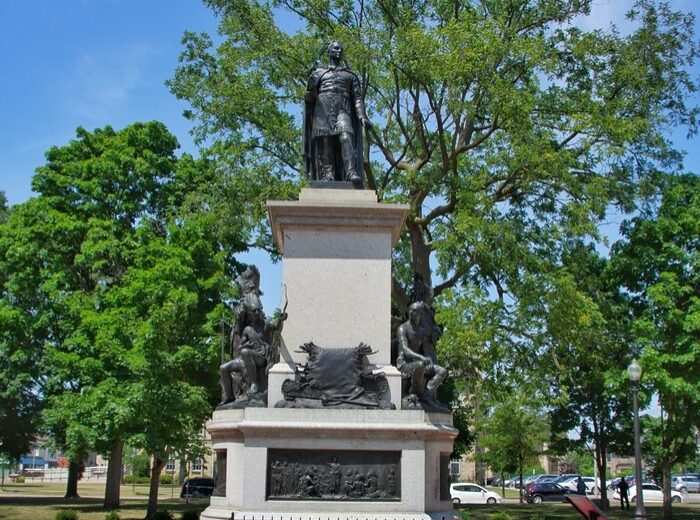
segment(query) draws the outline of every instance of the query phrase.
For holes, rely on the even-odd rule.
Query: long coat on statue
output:
[[[352,134],[354,149],[354,162],[357,173],[363,175],[363,154],[361,117],[365,115],[364,105],[357,76],[346,66],[326,66],[312,69],[308,80],[304,109],[303,151],[305,164],[305,172],[310,181],[327,180],[320,172],[318,137],[339,136],[343,131]],[[338,139],[334,139],[332,144],[334,161],[334,181],[346,180],[346,172]]]

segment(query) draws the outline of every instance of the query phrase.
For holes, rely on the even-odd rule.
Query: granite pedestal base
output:
[[[417,410],[363,410],[246,408],[216,411],[207,425],[216,454],[225,466],[220,472],[226,476],[217,496],[213,496],[209,507],[200,516],[206,520],[236,519],[279,520],[386,519],[422,520],[454,518],[448,487],[448,460],[457,434],[450,414],[431,414]],[[337,474],[335,488],[328,482],[324,492],[317,486],[304,486],[305,474],[311,466],[315,475]],[[295,489],[284,491],[275,476],[282,462],[296,461],[297,474],[287,480]]]

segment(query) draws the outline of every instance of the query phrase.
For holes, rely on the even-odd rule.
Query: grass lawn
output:
[[[66,483],[53,482],[55,483],[46,482],[38,483],[26,483],[22,484],[8,483],[0,487],[0,497],[17,497],[22,496],[63,497],[66,489]],[[104,498],[105,482],[79,482],[78,489],[79,495],[83,498]],[[149,490],[148,484],[141,485],[121,485],[121,497],[126,499],[133,498],[147,498]],[[165,485],[161,484],[159,487],[159,499],[179,498],[180,490],[179,486],[175,485]]]
[[[583,520],[582,516],[569,504],[546,503],[538,505],[524,504],[503,504],[491,506],[481,505],[470,505],[462,506],[458,510],[464,520]],[[700,518],[700,504],[673,504],[673,520],[696,520]],[[616,508],[603,512],[609,520],[634,520],[634,508],[628,511],[622,511]],[[648,520],[663,520],[661,503],[651,505],[645,504],[646,511]]]
[[[10,484],[0,487],[0,520],[54,520],[57,512],[62,509],[73,509],[79,512],[79,520],[104,520],[105,512],[102,508],[102,499],[104,492],[104,484],[90,483],[79,483],[79,492],[83,498],[75,500],[66,500],[61,497],[65,491],[65,484],[37,483],[35,484]],[[465,505],[456,510],[464,520],[582,520],[581,516],[569,504],[556,504],[550,503],[537,505],[510,503],[491,506]],[[147,486],[121,486],[122,506],[119,512],[122,520],[141,520],[145,517]],[[159,509],[166,509],[175,513],[175,518],[179,518],[179,513],[189,510],[203,511],[208,505],[208,499],[193,500],[188,504],[179,497],[179,490],[169,486],[161,486]],[[684,504],[673,505],[674,520],[700,520],[700,504]],[[605,512],[609,520],[634,520],[634,510],[623,512],[616,508]],[[646,505],[648,520],[662,520],[662,509],[660,504]],[[330,515],[328,520],[335,520],[335,516]],[[342,513],[338,518],[343,519]]]
[[[54,520],[56,513],[61,509],[73,509],[79,512],[79,520],[104,520],[105,512],[102,508],[102,500],[104,496],[104,483],[88,483],[80,482],[78,489],[81,498],[76,500],[66,500],[62,498],[65,493],[66,483],[29,483],[21,484],[7,483],[0,487],[0,520]],[[123,485],[121,489],[122,508],[118,511],[123,520],[142,520],[145,515],[148,492],[148,485]],[[191,501],[188,505],[184,500],[179,498],[180,491],[178,486],[161,485],[159,489],[159,508],[175,512],[190,510],[204,511],[208,504],[208,499]]]
[[[104,520],[106,514],[102,507],[102,500],[93,498],[83,498],[76,500],[68,500],[51,497],[14,497],[0,496],[0,519],[15,520],[54,520],[57,512],[62,509],[73,509],[77,511],[79,520]],[[121,500],[121,507],[118,511],[122,520],[141,520],[145,517],[146,507],[146,500]],[[191,510],[203,511],[208,505],[209,499],[192,501],[187,505],[183,499],[159,500],[159,509],[166,509],[172,512],[180,512]],[[175,518],[179,518],[180,515],[176,513]]]

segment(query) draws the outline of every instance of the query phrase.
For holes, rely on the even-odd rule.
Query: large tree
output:
[[[78,128],[77,138],[66,146],[52,148],[32,181],[37,197],[13,209],[8,223],[0,228],[1,318],[9,325],[3,328],[2,347],[10,354],[1,358],[20,366],[7,371],[7,379],[17,378],[17,385],[45,406],[43,417],[51,436],[77,462],[91,448],[106,454],[110,461],[104,506],[118,507],[122,449],[125,438],[165,428],[189,440],[216,398],[217,331],[228,289],[234,251],[243,247],[235,237],[245,226],[244,219],[224,221],[219,200],[235,191],[216,182],[217,176],[206,162],[176,156],[177,141],[161,123],[136,123],[118,131],[108,127],[90,132]],[[159,413],[145,407],[140,400],[151,394],[159,396]],[[171,411],[176,419],[171,425],[161,414]],[[69,484],[69,495],[77,491],[74,478]],[[169,391],[178,402],[162,399]]]
[[[248,179],[251,210],[262,216],[266,197],[291,195],[302,180],[300,107],[309,70],[330,38],[343,42],[351,69],[357,72],[373,126],[367,133],[364,170],[367,185],[384,201],[410,203],[411,210],[395,254],[392,294],[397,317],[405,313],[413,272],[434,287],[434,296],[461,307],[482,325],[469,344],[441,341],[442,354],[457,360],[489,355],[480,375],[503,378],[529,372],[535,359],[532,337],[542,332],[542,321],[532,318],[532,306],[540,306],[541,289],[561,265],[562,239],[597,235],[597,226],[612,205],[621,211],[633,210],[637,196],[647,192],[659,170],[676,168],[679,158],[664,134],[669,125],[686,125],[695,130],[695,108],[688,106],[687,94],[696,88],[686,69],[696,60],[692,18],[653,0],[640,0],[629,16],[633,30],[625,35],[615,29],[587,31],[574,24],[590,11],[590,0],[421,0],[370,0],[351,2],[343,0],[204,0],[220,17],[218,45],[206,34],[185,34],[180,66],[169,84],[175,95],[190,102],[186,115],[196,123],[194,136],[225,173]],[[262,225],[250,243],[272,248],[268,229]],[[449,351],[468,347],[467,357]],[[454,372],[468,368],[450,365]]]
[[[480,427],[484,435],[481,444],[486,451],[479,457],[494,470],[503,475],[507,472],[516,472],[519,477],[519,488],[522,489],[523,471],[528,464],[537,463],[539,456],[544,453],[544,446],[549,436],[549,424],[546,415],[541,412],[537,403],[532,401],[526,394],[505,394],[502,402],[493,407],[483,421]],[[521,493],[519,502],[523,503],[523,494]]]
[[[554,439],[551,448],[563,450],[574,448],[590,451],[595,461],[600,481],[606,482],[607,456],[611,452],[622,454],[630,451],[629,386],[625,371],[633,355],[632,342],[629,331],[631,318],[627,299],[610,273],[607,260],[599,255],[592,244],[584,244],[578,241],[565,247],[563,267],[545,300],[548,304],[541,309],[541,315],[546,324],[541,342],[549,343],[553,357],[548,373],[554,393],[566,397],[552,406],[550,414]],[[601,498],[604,504],[608,503],[606,486],[600,486]],[[575,439],[571,438],[570,432],[576,432]]]
[[[634,332],[643,370],[642,384],[657,394],[661,412],[660,420],[648,422],[653,430],[647,441],[657,441],[649,444],[656,465],[662,469],[664,496],[664,517],[671,518],[670,473],[674,464],[685,462],[692,453],[687,448],[700,419],[700,179],[693,174],[674,177],[668,176],[662,185],[659,202],[623,226],[623,239],[613,246],[612,259],[618,278],[630,293],[632,308],[635,314]]]

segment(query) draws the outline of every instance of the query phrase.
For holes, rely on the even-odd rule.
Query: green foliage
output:
[[[47,164],[38,168],[32,184],[37,197],[12,209],[7,223],[0,225],[0,399],[20,404],[28,411],[9,409],[33,428],[41,411],[43,424],[64,453],[78,461],[91,449],[107,452],[116,440],[130,439],[132,445],[162,458],[168,451],[184,455],[200,448],[198,433],[218,394],[216,379],[211,377],[217,366],[220,321],[236,264],[232,260],[235,252],[246,248],[237,232],[248,226],[244,218],[222,219],[218,197],[225,193],[207,160],[197,161],[188,156],[176,157],[177,141],[161,123],[136,123],[118,131],[108,127],[90,132],[79,127],[76,139],[65,146],[52,148],[46,153]]]
[[[587,468],[595,455],[598,475],[606,479],[608,453],[626,453],[629,449],[630,429],[629,412],[631,405],[624,368],[628,365],[632,357],[630,324],[631,320],[628,297],[620,288],[610,270],[609,262],[598,254],[594,245],[573,241],[563,245],[562,266],[553,276],[553,283],[545,289],[545,305],[537,309],[547,335],[546,341],[552,359],[551,370],[543,372],[550,377],[552,392],[563,397],[551,407],[552,438],[549,447],[561,453],[582,454],[574,463],[578,472],[583,472],[579,461],[584,461]],[[602,489],[602,501],[607,500],[607,489]],[[578,434],[574,440],[570,434],[573,430]],[[594,475],[592,466],[585,474]]]
[[[21,475],[19,476],[17,476],[14,481],[21,484],[25,483],[25,477]]]
[[[199,520],[200,514],[197,510],[188,510],[183,512],[181,516],[181,520]]]
[[[118,512],[116,511],[112,511],[105,514],[105,520],[121,520],[121,518]]]
[[[612,259],[615,274],[629,292],[634,318],[633,331],[639,352],[642,371],[641,387],[657,394],[662,415],[660,419],[646,418],[644,436],[646,456],[654,461],[655,471],[663,476],[663,486],[667,492],[670,488],[670,471],[675,464],[691,460],[693,453],[689,442],[700,421],[700,298],[697,289],[700,285],[700,206],[700,179],[695,174],[664,178],[659,205],[625,223],[622,229],[624,238],[613,246]],[[664,513],[670,515],[670,496],[665,495]]]
[[[549,436],[549,427],[547,419],[531,402],[527,402],[523,396],[517,395],[511,395],[493,407],[489,416],[484,418],[478,427],[483,434],[480,440],[481,447],[486,448],[484,452],[479,454],[478,458],[489,466],[495,474],[503,475],[516,473],[521,476],[529,474],[525,472],[530,464],[535,464]]]
[[[132,469],[132,475],[138,477],[144,477],[149,478],[151,469],[150,462],[150,457],[145,454],[136,454],[130,461]]]
[[[498,511],[489,515],[489,520],[513,520],[513,518],[511,515],[504,511]]]
[[[70,509],[62,509],[56,513],[55,520],[77,520],[79,516],[77,511]]]
[[[168,485],[173,483],[173,475],[165,473],[161,473],[160,477],[159,475],[159,480],[160,484]]]
[[[159,510],[154,513],[150,518],[150,520],[175,520],[174,514],[166,510]]]
[[[570,23],[590,11],[590,0],[449,3],[436,0],[410,4],[372,0],[357,3],[311,0],[302,4],[267,0],[210,0],[206,3],[220,16],[219,37],[186,33],[178,69],[169,83],[172,93],[190,103],[185,115],[195,123],[194,137],[246,198],[241,212],[263,221],[266,198],[292,198],[303,181],[300,152],[300,109],[308,73],[324,43],[333,37],[343,42],[351,68],[358,73],[373,127],[367,134],[366,183],[382,201],[410,203],[409,215],[395,251],[392,296],[396,318],[401,319],[408,304],[412,274],[417,271],[434,289],[439,319],[446,331],[437,349],[466,397],[510,392],[529,382],[528,392],[537,399],[562,404],[569,396],[558,386],[577,364],[565,365],[563,375],[549,369],[559,352],[605,336],[607,315],[571,274],[562,271],[565,242],[599,240],[597,226],[611,209],[635,211],[639,198],[652,192],[660,171],[676,171],[681,165],[664,132],[669,125],[686,125],[691,133],[697,130],[696,109],[689,101],[697,85],[687,72],[697,57],[692,18],[659,1],[641,1],[630,14],[630,32],[613,29],[587,31]],[[264,224],[252,228],[251,240],[272,249],[269,230]],[[300,30],[292,33],[276,23],[287,15],[299,20]],[[615,390],[611,383],[598,401],[605,405]],[[580,309],[559,295],[573,295]],[[558,334],[556,346],[549,342],[552,331]],[[470,403],[466,408],[472,414],[479,408]]]
[[[0,223],[5,222],[7,218],[9,210],[7,203],[7,199],[4,191],[0,190]]]
[[[590,450],[584,448],[576,451],[569,451],[563,456],[559,464],[559,473],[576,473],[585,476],[594,476],[594,469],[593,456]]]

